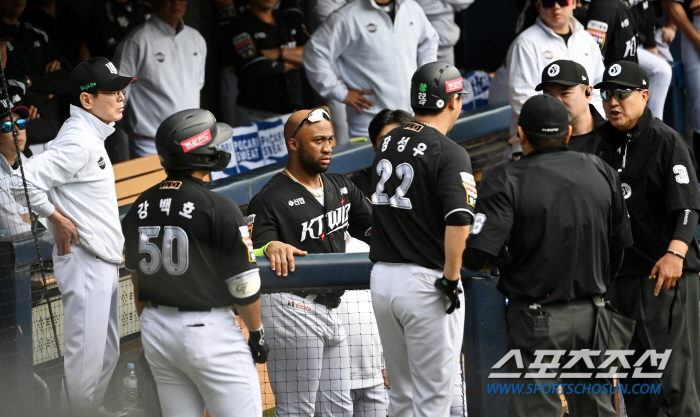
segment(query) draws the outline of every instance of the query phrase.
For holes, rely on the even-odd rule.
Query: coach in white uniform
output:
[[[326,22],[317,29],[304,48],[304,65],[309,81],[314,89],[326,99],[333,99],[347,104],[347,117],[350,136],[368,136],[368,124],[380,110],[387,108],[411,111],[409,93],[411,76],[418,66],[436,60],[439,37],[419,5],[413,0],[357,0],[349,3],[331,15]]]
[[[575,61],[583,66],[594,84],[602,79],[604,68],[602,56],[597,43],[586,31],[584,26],[571,16],[576,6],[576,0],[570,0],[570,4],[564,8],[554,1],[554,6],[546,8],[541,0],[535,3],[540,14],[535,24],[520,34],[511,45],[506,57],[507,85],[508,100],[513,110],[511,121],[511,135],[517,133],[517,122],[521,107],[530,97],[539,94],[534,88],[540,83],[541,71],[549,64],[557,60],[564,59]],[[603,115],[602,103],[598,90],[594,90],[591,102]],[[521,152],[519,144],[513,148],[513,152]]]
[[[197,30],[185,25],[182,19],[186,10],[187,1],[152,0],[153,16],[147,21],[134,29],[119,45],[115,54],[114,62],[121,74],[139,77],[140,82],[129,91],[130,106],[126,109],[125,120],[126,130],[130,138],[129,144],[131,158],[146,156],[156,153],[155,142],[155,134],[158,127],[165,118],[181,110],[200,107],[200,91],[204,85],[207,48],[205,40]]]
[[[118,268],[121,261],[124,240],[121,232],[112,166],[104,147],[104,140],[114,132],[114,121],[121,119],[125,103],[122,90],[136,79],[118,76],[116,68],[107,58],[92,58],[81,63],[73,70],[70,83],[75,105],[70,106],[71,117],[63,124],[56,138],[43,153],[32,158],[23,167],[32,208],[38,215],[49,219],[50,225],[45,240],[55,244],[53,252],[54,274],[63,299],[65,352],[64,362],[66,379],[73,415],[82,416],[94,416],[101,403],[119,356]],[[24,191],[21,174],[14,172],[11,187],[16,200],[22,202]]]

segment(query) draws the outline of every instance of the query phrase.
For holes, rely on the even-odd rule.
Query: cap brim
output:
[[[552,80],[544,82],[543,82],[537,85],[535,88],[536,91],[541,91],[544,89],[544,85],[549,83],[553,83],[562,85],[571,86],[575,86],[581,84],[583,84],[572,81],[562,80]]]
[[[645,88],[635,84],[622,81],[614,81],[606,80],[608,81],[604,81],[597,83],[594,87],[595,89],[599,89],[603,87],[603,86],[607,84],[614,85],[622,86],[632,88]]]
[[[216,132],[214,135],[213,139],[207,146],[210,148],[215,147],[228,140],[232,138],[233,134],[233,129],[229,124],[217,122],[216,125]]]
[[[98,87],[95,89],[102,91],[106,91],[111,92],[116,91],[120,91],[124,89],[137,80],[137,78],[118,76],[113,80],[106,84]]]
[[[23,106],[17,106],[12,109],[12,112],[16,113],[21,117],[25,119],[29,118],[30,113],[29,109],[27,107]]]

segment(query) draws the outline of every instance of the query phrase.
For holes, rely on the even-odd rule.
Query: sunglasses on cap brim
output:
[[[298,132],[305,122],[315,123],[323,120],[324,118],[331,121],[331,117],[328,111],[324,107],[320,107],[311,111],[307,116],[297,127],[294,131],[291,137],[294,138],[297,132]]]
[[[558,3],[561,7],[566,7],[570,5],[572,0],[539,0],[543,8],[550,8],[554,7],[554,5]]]
[[[645,90],[641,88],[637,88],[629,89],[631,88],[621,89],[615,89],[601,88],[600,90],[601,98],[604,100],[609,100],[613,96],[618,100],[623,100],[629,98],[634,91],[641,91]]]
[[[8,133],[12,132],[13,127],[13,123],[10,121],[6,121],[1,124],[1,128],[0,128],[3,133]],[[14,123],[20,130],[24,130],[26,129],[27,121],[26,119],[18,119],[14,121]]]

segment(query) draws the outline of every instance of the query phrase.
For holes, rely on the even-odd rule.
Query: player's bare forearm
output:
[[[281,48],[281,56],[284,61],[294,64],[298,66],[303,66],[303,54],[304,46],[293,48]]]
[[[245,325],[249,331],[254,331],[258,329],[262,326],[261,317],[260,301],[259,299],[254,302],[250,304],[242,306],[240,305],[236,305],[236,309],[238,312]]]
[[[444,275],[447,279],[454,280],[458,280],[462,262],[462,256],[466,246],[466,241],[470,232],[471,226],[446,226],[445,235],[445,256]]]
[[[134,302],[137,311],[137,315],[140,317],[144,309],[149,303],[148,301],[139,301],[138,296],[139,298],[138,283],[138,277],[136,271],[132,271],[131,276],[133,287]]]
[[[686,37],[695,43],[700,42],[700,35],[694,28],[687,16],[682,4],[672,0],[661,0],[661,4],[669,16],[671,21],[677,26]]]

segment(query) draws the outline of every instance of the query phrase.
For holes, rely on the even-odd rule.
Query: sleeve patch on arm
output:
[[[677,183],[682,184],[688,184],[689,182],[689,176],[686,167],[682,165],[675,165],[673,168],[673,172],[675,175],[675,179]]]
[[[608,25],[607,23],[595,20],[589,20],[587,27],[587,32],[594,38],[601,48],[604,46],[608,29]]]
[[[256,257],[253,251],[253,243],[250,237],[249,230],[249,226],[240,226],[239,228],[242,238],[243,243],[247,246],[248,250],[248,256],[250,262],[256,262]]]
[[[465,172],[460,172],[461,179],[466,192],[467,198],[467,202],[470,206],[474,207],[477,199],[477,194],[476,183],[474,178],[472,174]]]
[[[234,47],[237,53],[244,59],[250,58],[255,55],[256,51],[255,46],[250,35],[246,31],[235,36],[233,40]]]

